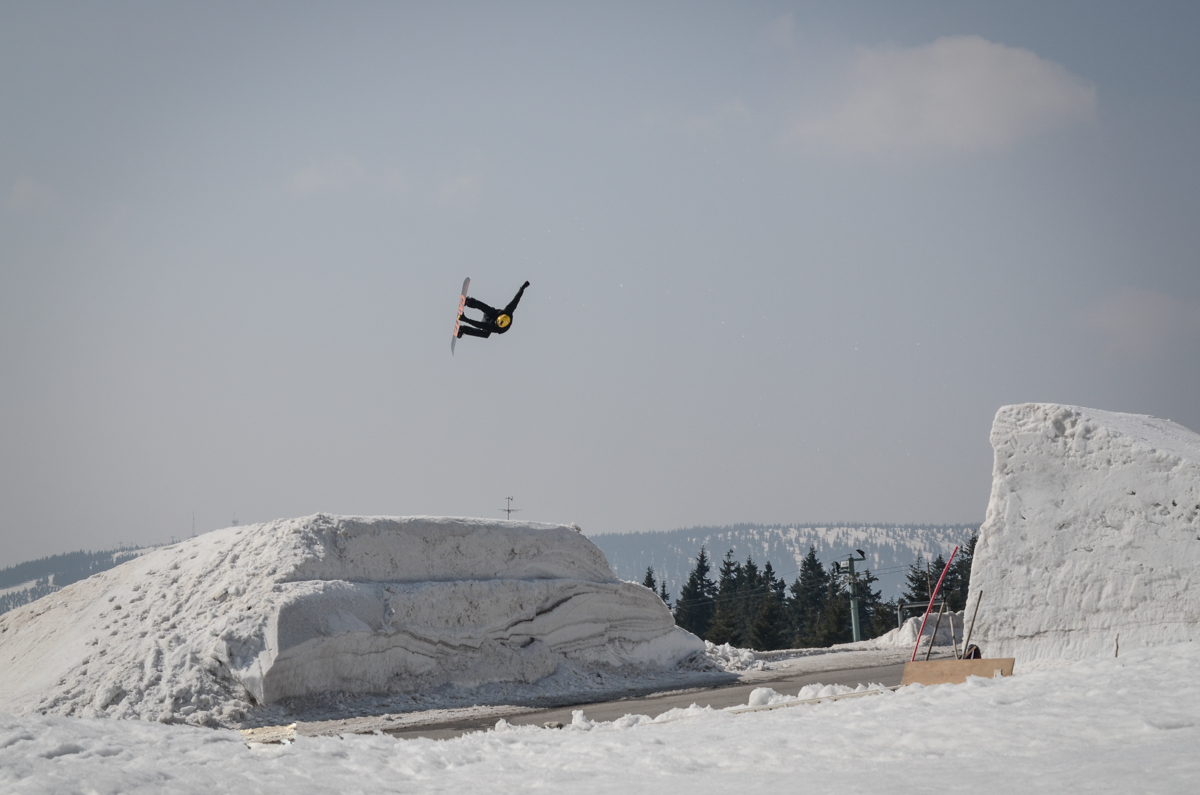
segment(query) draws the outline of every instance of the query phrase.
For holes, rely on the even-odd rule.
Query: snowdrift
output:
[[[904,624],[872,639],[835,645],[831,648],[842,650],[866,650],[902,648],[912,650],[916,644],[919,633],[923,639],[921,649],[922,656],[928,648],[930,638],[936,629],[936,636],[933,640],[934,646],[952,646],[957,643],[961,649],[964,638],[964,615],[962,611],[945,613],[939,625],[937,612],[932,610],[921,634],[922,614],[906,619]]]
[[[534,682],[553,673],[564,662],[595,667],[668,666],[705,649],[702,641],[675,627],[669,611],[651,590],[615,579],[602,553],[583,536],[567,526],[448,518],[359,518],[319,515],[213,532],[148,554],[0,617],[0,711],[129,717],[210,725],[236,723],[251,706],[324,693],[407,693],[452,684],[470,687],[488,682]]]
[[[970,610],[981,592],[983,600],[973,639],[989,657],[1016,657],[1019,661],[1115,654],[1118,633],[1121,648],[1190,640],[1200,635],[1200,589],[1193,584],[1200,565],[1200,436],[1177,424],[1156,418],[1059,405],[1027,404],[1000,408],[990,434],[995,456],[991,498],[972,564]]]

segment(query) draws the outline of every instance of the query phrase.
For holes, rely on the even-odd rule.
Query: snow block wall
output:
[[[551,674],[564,662],[587,666],[669,666],[705,648],[700,640],[677,628],[663,602],[647,588],[616,580],[600,550],[570,527],[520,522],[438,518],[358,518],[319,515],[218,531],[157,550],[0,617],[0,711],[144,718],[212,725],[236,723],[252,705],[329,692],[371,693],[412,692],[450,684],[469,686],[490,682],[533,682]]]
[[[968,612],[983,593],[974,639],[988,657],[1015,657],[1024,660],[1114,655],[1118,633],[1122,648],[1200,639],[1200,435],[1172,422],[1151,417],[1048,404],[1003,406],[997,413],[991,434],[995,457],[991,497],[973,561]]]

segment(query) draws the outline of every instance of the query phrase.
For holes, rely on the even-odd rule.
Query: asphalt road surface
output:
[[[629,714],[642,714],[655,717],[674,708],[686,708],[694,704],[719,709],[748,703],[749,694],[757,687],[770,687],[781,693],[794,694],[803,686],[816,683],[854,686],[860,684],[900,685],[904,663],[890,665],[815,673],[794,674],[747,683],[739,683],[712,688],[679,690],[619,700],[581,704],[504,716],[511,725],[570,724],[574,709],[583,709],[587,719],[594,721],[611,721]],[[468,718],[441,724],[431,724],[387,731],[391,735],[402,738],[450,739],[467,733],[492,728],[499,718],[493,714],[485,718]]]

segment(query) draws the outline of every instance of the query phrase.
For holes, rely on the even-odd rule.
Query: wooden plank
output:
[[[991,678],[997,675],[1004,676],[1012,676],[1015,658],[940,660],[911,662],[906,663],[902,678],[902,686],[917,683],[924,685],[965,683],[967,676]]]

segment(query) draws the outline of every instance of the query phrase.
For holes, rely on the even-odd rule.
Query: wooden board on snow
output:
[[[992,659],[953,659],[909,662],[905,664],[901,685],[907,685],[916,683],[926,685],[964,683],[968,675],[989,678],[996,676],[1012,676],[1015,658],[996,658]]]

